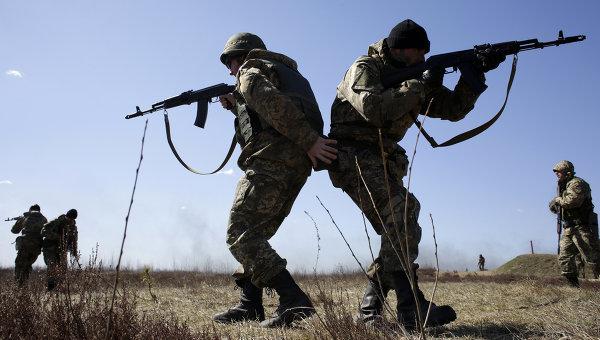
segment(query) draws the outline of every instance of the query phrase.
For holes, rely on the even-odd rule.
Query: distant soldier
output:
[[[479,256],[478,263],[479,272],[480,271],[485,271],[485,259],[481,253]]]
[[[563,230],[559,246],[559,263],[562,274],[566,278],[571,286],[579,287],[578,272],[576,257],[579,253],[586,264],[592,268],[594,277],[598,277],[600,270],[600,255],[598,249],[598,238],[594,231],[597,226],[597,216],[594,211],[590,186],[581,178],[574,176],[575,172],[573,164],[568,161],[564,160],[557,163],[553,169],[558,179],[559,195],[550,201],[549,207],[552,213],[561,213]]]
[[[73,257],[78,258],[77,245],[78,233],[75,221],[78,215],[76,209],[71,209],[65,214],[60,216],[52,221],[45,224],[41,232],[43,239],[43,250],[44,260],[48,268],[47,289],[52,290],[59,284],[67,269],[67,251]]]
[[[32,265],[37,259],[41,252],[42,246],[42,239],[41,232],[42,228],[48,220],[41,214],[39,205],[35,204],[30,207],[28,212],[25,212],[22,217],[18,217],[11,230],[12,233],[16,234],[21,233],[22,235],[17,237],[15,243],[17,254],[15,261],[15,279],[18,286],[22,286],[27,281],[32,270]]]

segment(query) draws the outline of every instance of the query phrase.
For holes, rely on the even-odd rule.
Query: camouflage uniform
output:
[[[596,275],[600,270],[599,264],[600,258],[598,238],[593,228],[597,228],[592,220],[595,213],[593,212],[594,206],[592,202],[591,189],[587,182],[578,177],[574,176],[561,186],[560,195],[550,202],[550,210],[555,213],[562,207],[563,232],[560,241],[559,263],[563,275],[568,276],[577,276],[578,272],[576,261],[576,256],[580,254],[585,263],[591,267]]]
[[[67,252],[70,252],[72,257],[78,257],[77,247],[78,233],[76,224],[74,219],[70,219],[66,215],[62,215],[57,218],[45,224],[42,230],[41,234],[43,238],[43,254],[45,263],[48,269],[48,286],[50,290],[59,283],[67,268]]]
[[[430,98],[434,97],[428,116],[453,121],[461,120],[473,107],[478,95],[474,94],[461,77],[453,92],[443,86],[426,94],[423,84],[417,80],[408,80],[396,88],[385,89],[381,82],[382,76],[404,66],[390,57],[385,38],[369,47],[368,54],[357,59],[348,70],[337,88],[337,94],[332,106],[330,138],[338,140],[338,166],[330,169],[329,174],[333,185],[345,191],[364,213],[375,230],[381,237],[381,249],[378,257],[368,270],[372,279],[379,278],[384,285],[392,285],[391,273],[404,270],[398,256],[404,247],[404,241],[408,240],[408,255],[411,262],[415,261],[418,255],[418,245],[421,238],[421,229],[417,221],[420,208],[418,200],[410,192],[406,201],[407,191],[401,180],[406,175],[408,162],[405,150],[397,144],[413,124],[413,116],[424,113]],[[382,134],[389,187],[388,191],[378,139],[378,128]],[[355,160],[356,158],[367,188],[361,182]],[[407,202],[408,206],[407,227],[403,223]],[[372,202],[367,189],[373,197]]]
[[[297,71],[297,63],[285,55],[261,49],[255,49],[249,52],[237,75],[237,83],[235,92],[236,106],[233,110],[236,117],[236,134],[242,149],[237,165],[245,172],[238,184],[230,214],[227,233],[227,243],[231,252],[241,266],[233,276],[237,278],[250,278],[254,285],[262,287],[286,267],[286,260],[280,257],[270,245],[268,241],[275,233],[290,211],[294,201],[311,172],[311,165],[306,153],[316,141],[322,129],[322,122],[319,110],[311,90],[304,97],[291,94],[290,84],[282,81],[281,74],[291,72],[296,77],[301,77]],[[315,118],[316,124],[306,118],[312,114]]]
[[[31,211],[23,213],[23,217],[18,219],[10,231],[15,234],[22,233],[22,236],[18,236],[16,240],[16,245],[17,255],[15,261],[15,278],[18,285],[21,286],[27,281],[32,270],[32,265],[37,259],[41,252],[42,246],[42,242],[41,229],[48,220],[38,211]]]

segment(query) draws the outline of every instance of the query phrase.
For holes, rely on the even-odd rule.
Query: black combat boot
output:
[[[368,286],[365,290],[361,305],[360,304],[359,311],[358,320],[370,325],[378,322],[382,320],[383,304],[390,289],[384,285],[375,280],[369,280]]]
[[[272,318],[263,321],[260,325],[263,327],[271,328],[291,325],[295,321],[309,317],[316,312],[309,298],[300,288],[295,282],[288,271],[284,269],[269,281],[266,286],[275,290],[279,296],[279,305]]]
[[[397,306],[397,319],[409,332],[418,328],[418,322],[417,309],[413,292],[408,278],[404,272],[400,271],[394,275],[394,286],[398,301]],[[429,316],[425,327],[431,327],[440,326],[456,320],[456,313],[452,307],[447,305],[438,306],[432,303],[429,312]],[[414,269],[416,295],[419,304],[421,316],[424,322],[431,301],[426,300],[422,292],[418,286],[418,279]]]
[[[565,274],[564,276],[567,280],[570,286],[572,287],[579,288],[580,286],[579,280],[577,276],[577,274]]]
[[[214,316],[213,320],[219,323],[231,323],[249,320],[250,321],[263,321],[265,318],[264,310],[262,302],[262,289],[256,286],[247,278],[235,279],[236,286],[240,287],[240,303],[224,312]]]

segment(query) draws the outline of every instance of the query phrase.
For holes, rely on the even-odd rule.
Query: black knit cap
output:
[[[78,215],[78,213],[76,209],[70,209],[66,214],[66,216],[72,219],[76,219]]]
[[[418,48],[425,49],[427,54],[430,50],[430,42],[428,39],[425,29],[410,19],[406,19],[395,26],[391,31],[386,40],[389,48]]]

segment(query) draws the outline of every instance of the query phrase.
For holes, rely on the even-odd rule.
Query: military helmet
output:
[[[240,55],[248,52],[253,49],[262,49],[266,50],[266,47],[264,43],[261,38],[254,34],[245,32],[235,34],[228,39],[225,45],[222,53],[220,57],[220,61],[227,66],[227,58],[231,56]]]
[[[569,173],[572,175],[575,173],[574,166],[570,161],[566,160],[562,160],[556,164],[553,168],[553,172]]]
[[[76,219],[78,215],[78,213],[76,209],[70,209],[66,214],[66,216],[72,219]]]

